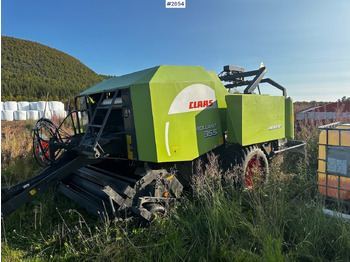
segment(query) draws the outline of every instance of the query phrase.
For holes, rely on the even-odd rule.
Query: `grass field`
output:
[[[105,222],[88,214],[75,203],[60,195],[53,197],[51,192],[44,193],[31,203],[25,205],[1,222],[1,253],[3,261],[192,261],[350,261],[350,223],[341,219],[324,216],[321,209],[324,205],[323,200],[317,197],[317,123],[302,124],[296,134],[298,139],[307,141],[306,152],[304,156],[286,155],[276,157],[272,162],[268,183],[253,191],[240,192],[233,188],[232,183],[238,169],[223,175],[216,156],[210,156],[211,160],[194,179],[193,190],[180,199],[166,218],[157,218],[146,228],[138,226],[137,220],[131,218],[123,221],[114,220],[107,218]],[[32,123],[24,122],[8,129],[2,125],[2,186],[15,184],[40,172],[40,168],[36,166],[27,143],[31,144],[30,129]]]

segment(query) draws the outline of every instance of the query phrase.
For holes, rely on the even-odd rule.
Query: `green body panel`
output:
[[[215,84],[212,77],[203,67],[169,66],[161,66],[150,82],[150,87],[156,144],[157,150],[157,162],[168,162],[192,160],[205,153],[211,150],[223,142],[221,125],[218,108],[217,108]],[[203,103],[202,107],[195,108],[195,103],[199,102]],[[209,107],[209,100],[212,100],[213,105]],[[208,106],[204,106],[207,100]]]
[[[285,137],[290,140],[293,140],[294,138],[294,117],[293,102],[291,98],[287,98],[286,100],[285,98],[285,127],[286,125],[285,132]]]
[[[138,158],[147,161],[156,162],[157,157],[153,121],[154,121],[151,100],[149,85],[147,84],[137,84],[131,86],[130,89],[133,107],[134,121],[136,137],[137,144]]]
[[[231,94],[233,95],[226,96],[226,101],[228,106],[227,111],[227,139],[229,142],[242,144],[242,114],[242,96],[238,94]]]
[[[244,146],[280,139],[285,137],[285,106],[284,97],[280,96],[254,95],[255,94],[235,94],[226,96],[228,123],[228,142],[238,143]]]

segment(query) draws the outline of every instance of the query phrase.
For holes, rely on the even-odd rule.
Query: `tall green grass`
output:
[[[36,202],[26,206],[4,223],[6,233],[3,237],[2,254],[5,261],[19,256],[22,259],[35,259],[39,261],[53,260],[90,261],[239,261],[348,261],[350,257],[350,223],[340,219],[326,217],[321,210],[323,205],[322,200],[315,198],[315,184],[306,180],[307,174],[286,175],[282,177],[279,163],[272,165],[269,182],[254,191],[239,192],[230,185],[233,174],[221,174],[216,158],[211,156],[211,162],[194,180],[193,191],[178,201],[177,205],[165,219],[158,218],[147,228],[138,227],[137,221],[131,218],[123,221],[108,219],[104,222],[95,219],[79,209],[67,209],[72,203],[64,203],[65,197],[56,202],[52,198],[42,197]],[[6,235],[7,245],[3,244]],[[222,179],[216,178],[222,175]]]
[[[309,143],[303,156],[287,155],[276,157],[271,165],[268,181],[253,191],[238,191],[233,186],[235,179],[240,176],[240,168],[233,168],[230,172],[224,173],[220,170],[220,164],[216,156],[210,154],[208,164],[199,166],[192,182],[192,191],[183,196],[165,218],[157,217],[147,228],[140,227],[136,219],[131,218],[121,221],[106,217],[99,219],[92,217],[74,203],[61,196],[54,198],[49,193],[41,196],[33,202],[27,204],[2,222],[2,260],[7,261],[89,261],[350,261],[350,222],[337,218],[328,217],[322,213],[323,199],[317,198],[316,170],[317,148],[317,125],[300,126],[297,137]]]

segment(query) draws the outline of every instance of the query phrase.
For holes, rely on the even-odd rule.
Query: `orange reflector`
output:
[[[168,192],[164,192],[163,196],[166,197],[168,196]]]

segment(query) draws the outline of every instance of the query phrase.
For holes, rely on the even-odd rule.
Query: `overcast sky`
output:
[[[256,70],[262,61],[268,70],[266,75],[287,88],[288,95],[296,101],[308,101],[312,100],[335,101],[344,96],[350,96],[350,0],[295,0],[291,1],[275,0],[187,0],[185,9],[165,9],[165,0],[47,0],[1,0],[1,34],[42,43],[62,51],[76,58],[99,74],[120,75],[162,64],[177,65],[201,65],[206,69],[220,73],[224,64],[243,66],[247,70]]]

